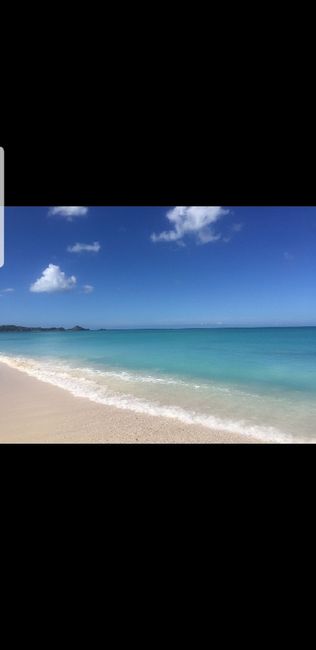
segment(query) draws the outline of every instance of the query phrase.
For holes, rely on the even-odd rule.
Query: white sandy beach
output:
[[[95,403],[85,398],[75,397],[67,391],[43,382],[24,373],[0,363],[0,443],[7,443],[251,443],[259,443],[254,439],[232,433],[214,431],[199,425],[187,424],[166,418],[140,414]]]

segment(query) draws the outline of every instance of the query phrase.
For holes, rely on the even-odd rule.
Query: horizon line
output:
[[[0,325],[0,327],[23,327],[33,329],[55,329],[62,328],[66,330],[70,330],[76,327],[82,327],[83,331],[111,331],[134,330],[184,330],[233,329],[254,329],[271,328],[275,329],[280,328],[312,328],[316,327],[316,324],[272,324],[240,325],[204,325],[206,326],[192,325],[175,326],[169,325],[163,326],[159,325],[143,326],[139,325],[131,326],[132,325],[124,326],[111,326],[95,327],[72,325],[31,325],[9,324],[5,323]]]

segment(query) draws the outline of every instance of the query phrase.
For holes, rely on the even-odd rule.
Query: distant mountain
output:
[[[77,325],[74,327],[69,329],[68,331],[89,331],[91,330],[87,330],[87,329]]]
[[[86,331],[90,331],[89,329],[80,327],[78,325],[72,328],[67,329],[62,327],[52,327],[48,328],[38,327],[28,327],[13,325],[0,325],[0,332],[65,332],[69,331],[73,332]]]

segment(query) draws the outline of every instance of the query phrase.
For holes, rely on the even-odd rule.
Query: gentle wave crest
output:
[[[270,426],[249,425],[244,421],[236,421],[203,414],[177,406],[169,406],[139,398],[131,394],[117,393],[104,384],[98,383],[97,378],[98,374],[110,376],[126,381],[133,381],[157,383],[163,382],[176,383],[181,383],[181,381],[156,378],[151,376],[143,377],[124,372],[116,373],[111,371],[105,372],[89,368],[78,368],[69,366],[58,361],[46,361],[23,357],[4,356],[0,354],[0,361],[11,367],[40,380],[68,391],[75,396],[85,398],[97,403],[139,413],[175,419],[183,423],[200,425],[213,430],[234,433],[268,442],[284,443],[293,442],[307,442],[303,439],[297,439]],[[195,389],[201,386],[195,385]]]
[[[126,382],[141,383],[172,385],[179,385],[192,387],[196,389],[200,389],[202,385],[190,384],[179,379],[154,377],[150,375],[138,375],[134,373],[133,374],[126,371],[114,372],[116,371],[102,371],[85,367],[81,369],[91,375],[96,375],[97,374],[106,377],[118,379]]]

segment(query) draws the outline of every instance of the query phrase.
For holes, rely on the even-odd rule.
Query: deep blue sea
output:
[[[62,387],[79,396],[85,396],[94,401],[136,411],[178,419],[185,422],[196,422],[209,427],[254,436],[260,439],[279,442],[288,441],[316,441],[316,327],[294,328],[256,328],[148,330],[124,330],[53,333],[0,333],[0,360],[29,374]]]

